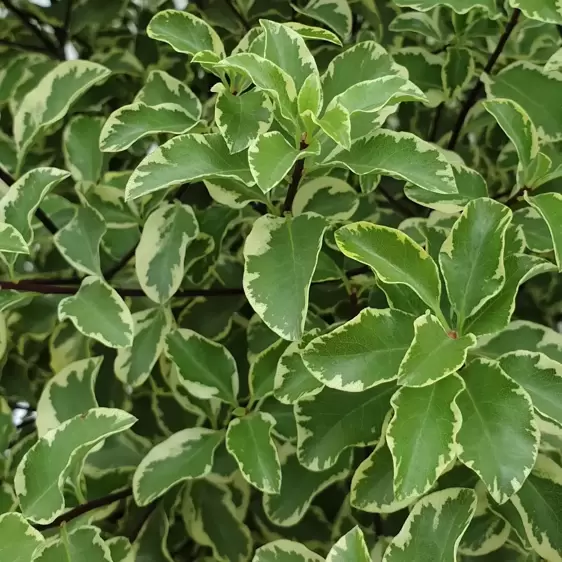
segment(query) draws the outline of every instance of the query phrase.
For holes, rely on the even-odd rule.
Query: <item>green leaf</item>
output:
[[[346,150],[351,149],[351,124],[349,112],[339,103],[335,103],[325,112],[323,116],[319,119],[309,112],[305,112],[305,116],[308,115],[314,124],[321,128],[322,131],[339,145]]]
[[[229,404],[237,405],[238,383],[238,374],[235,360],[225,347],[190,330],[184,329],[177,329],[166,336],[166,354],[177,366],[180,383],[193,395],[204,400],[212,398],[217,398]]]
[[[491,199],[483,198],[470,201],[455,224],[440,250],[439,259],[449,299],[457,315],[457,331],[464,334],[464,325],[467,318],[477,312],[487,302],[500,292],[505,282],[504,254],[505,234],[511,219],[511,212],[509,208]]]
[[[102,357],[93,357],[72,362],[59,372],[46,383],[37,404],[37,413],[36,424],[38,435],[41,439],[47,432],[56,428],[62,423],[93,408],[98,407],[94,389],[96,381],[102,362]]]
[[[324,559],[300,543],[283,539],[279,539],[257,549],[252,562],[323,562]]]
[[[363,446],[376,443],[380,436],[384,418],[390,408],[390,398],[396,389],[396,384],[386,383],[362,392],[344,392],[328,388],[323,389],[319,394],[299,401],[295,406],[295,414],[298,432],[298,459],[305,467],[313,471],[323,471],[335,465],[343,452],[350,447]]]
[[[400,364],[413,338],[413,317],[399,310],[367,308],[361,311],[356,317],[327,334],[317,337],[306,346],[302,355],[305,364],[310,373],[324,385],[337,390],[348,392],[360,392],[397,378]]]
[[[295,10],[309,18],[317,20],[323,23],[329,27],[344,39],[348,37],[351,32],[352,22],[352,13],[347,0],[310,0],[307,5],[301,8],[293,4]]]
[[[129,540],[125,537],[119,536],[109,538],[106,542],[107,547],[109,548],[112,562],[126,562],[132,555],[132,548]]]
[[[474,491],[464,488],[449,488],[426,496],[418,502],[410,512],[400,532],[393,538],[384,555],[383,562],[410,562],[414,560],[430,560],[436,562],[446,562],[457,560],[458,547],[462,536],[466,530],[476,510],[477,499]],[[426,540],[430,535],[435,540]]]
[[[236,180],[223,178],[217,178],[210,180],[205,180],[204,183],[211,197],[219,204],[225,206],[235,209],[239,209],[245,207],[248,203],[256,201],[267,204],[268,201],[266,196],[257,185],[253,185],[249,186]]]
[[[464,14],[470,11],[470,10],[479,8],[484,10],[491,16],[495,16],[498,12],[496,4],[493,0],[396,0],[396,4],[401,7],[408,7],[416,10],[427,11],[432,9],[439,5],[444,5],[450,7],[455,13]]]
[[[178,52],[194,55],[201,51],[211,51],[222,57],[224,56],[224,47],[218,34],[203,20],[185,11],[173,10],[164,10],[157,13],[151,20],[147,27],[147,35],[153,39],[167,43]]]
[[[278,340],[254,357],[250,359],[251,363],[248,375],[250,393],[252,400],[258,400],[271,394],[274,390],[274,380],[279,360],[281,356],[290,343],[284,340]]]
[[[0,450],[6,451],[11,448],[11,442],[16,431],[12,409],[7,401],[2,397],[0,397]],[[4,318],[2,317],[1,324],[5,324]],[[6,337],[7,333],[3,336]],[[6,341],[4,345],[8,342]]]
[[[85,181],[97,183],[100,178],[104,164],[102,155],[98,147],[98,140],[103,126],[103,118],[85,115],[77,115],[70,120],[63,133],[63,149],[66,167],[71,173],[74,181]]]
[[[281,458],[281,466],[282,472],[280,493],[275,495],[263,494],[263,508],[268,518],[276,525],[283,527],[291,527],[300,522],[310,507],[315,497],[334,483],[344,480],[349,474],[351,460],[350,455],[342,455],[337,462],[330,468],[321,472],[312,472],[301,465],[296,455],[291,453]]]
[[[106,408],[96,408],[66,421],[40,438],[26,454],[18,465],[14,482],[23,515],[29,520],[38,524],[49,524],[65,511],[65,500],[63,494],[63,486],[69,473],[80,472],[85,458],[92,448],[106,438],[129,428],[136,422],[136,418],[121,410]]]
[[[98,341],[109,347],[116,348],[128,348],[133,344],[134,326],[131,314],[125,303],[114,289],[98,278],[91,276],[84,279],[77,293],[61,300],[58,306],[58,317],[60,322],[68,318],[81,333]]]
[[[562,423],[562,364],[553,360],[541,353],[522,350],[518,350],[501,356],[499,360],[500,366],[506,374],[528,392],[535,408],[543,415],[555,421]]]
[[[199,235],[199,226],[191,206],[177,203],[161,205],[149,216],[144,226],[140,240],[135,253],[135,267],[139,283],[147,296],[152,300],[160,304],[166,303],[180,287],[185,274],[184,262],[187,246]]]
[[[559,531],[562,520],[561,506],[562,490],[562,468],[551,459],[539,454],[535,468],[512,501],[521,517],[527,537],[533,548],[540,557],[555,562],[562,560],[562,538]]]
[[[535,422],[532,403],[528,394],[516,383],[507,376],[496,362],[480,358],[471,362],[462,372],[466,388],[457,399],[457,404],[461,412],[463,423],[457,437],[460,448],[458,455],[460,460],[478,474],[496,502],[503,504],[520,489],[531,470],[536,460],[540,434]]]
[[[419,34],[425,37],[429,37],[438,42],[442,42],[444,38],[434,15],[430,15],[412,11],[402,13],[396,16],[389,25],[389,30],[398,33],[402,33],[409,32]]]
[[[512,224],[520,226],[524,237],[525,246],[534,253],[545,253],[553,251],[553,240],[546,222],[538,211],[533,207],[525,207],[514,211]]]
[[[394,415],[387,429],[387,442],[392,455],[394,467],[394,485],[395,497],[398,501],[412,497],[421,496],[430,490],[439,477],[456,457],[456,437],[462,423],[462,417],[455,401],[464,388],[463,380],[456,375],[451,375],[430,386],[419,388],[402,387],[391,399]]]
[[[97,528],[92,526],[83,526],[69,533],[65,528],[62,532],[62,537],[52,541],[45,542],[35,553],[33,559],[34,562],[59,562],[64,559],[67,562],[105,562],[110,559],[110,552],[108,547],[100,535],[101,531]]]
[[[414,338],[402,361],[398,374],[398,380],[399,384],[411,387],[422,387],[434,383],[455,372],[463,366],[469,349],[473,348],[476,344],[476,337],[471,334],[459,337],[455,334],[446,332],[437,318],[427,311],[426,314],[416,319],[414,323]]]
[[[340,151],[331,156],[325,164],[340,164],[348,168],[356,174],[361,175],[375,173],[392,176],[409,182],[429,191],[448,194],[457,192],[454,176],[451,166],[441,152],[430,144],[411,133],[378,130],[367,138],[363,138],[353,142],[349,151]]]
[[[189,533],[197,543],[211,548],[213,552],[213,560],[220,562],[242,562],[248,560],[252,552],[253,544],[249,529],[243,523],[238,516],[230,491],[225,487],[207,480],[199,480],[191,483],[186,492],[183,509],[183,513]]]
[[[260,412],[255,412],[249,415],[232,420],[228,427],[226,435],[226,446],[228,451],[236,460],[245,479],[260,491],[270,494],[279,494],[281,487],[281,467],[275,444],[271,436],[271,431],[276,422],[271,415]]]
[[[328,554],[325,562],[371,562],[371,556],[366,543],[363,533],[359,527],[355,526],[347,533],[337,541]]]
[[[10,187],[0,200],[0,222],[13,226],[21,235],[24,241],[28,246],[33,241],[32,220],[36,210],[47,193],[59,183],[70,175],[68,172],[55,168],[39,167],[26,173],[14,183]]]
[[[18,157],[20,164],[37,137],[49,127],[63,118],[72,104],[89,89],[96,84],[107,78],[110,73],[108,69],[98,64],[82,60],[62,61],[40,81],[38,85],[25,96],[14,119],[14,137],[18,151]]]
[[[458,100],[463,94],[473,77],[475,70],[475,64],[474,59],[470,50],[463,47],[449,47],[446,51],[445,63],[442,68],[443,91],[448,100]]]
[[[310,213],[295,217],[275,217],[268,215],[259,218],[254,224],[250,233],[246,239],[244,250],[245,263],[243,284],[245,294],[253,308],[269,328],[285,340],[300,340],[303,334],[308,306],[308,292],[319,254],[326,223],[320,216]]]
[[[168,547],[168,538],[170,530],[170,523],[166,511],[165,503],[160,503],[153,511],[149,510],[147,519],[142,526],[139,533],[133,544],[132,551],[133,551],[132,558],[137,562],[173,562]]]
[[[12,225],[4,223],[0,223],[0,252],[24,254],[29,254],[29,248],[26,242],[18,230]]]
[[[107,230],[103,217],[95,210],[88,206],[78,206],[72,219],[54,235],[53,241],[60,253],[69,264],[78,271],[87,275],[102,277],[100,258],[100,243]]]
[[[125,150],[138,140],[146,136],[161,133],[168,133],[177,134],[186,133],[197,125],[197,121],[191,113],[179,105],[170,103],[164,103],[152,106],[145,105],[144,103],[137,102],[132,104],[123,106],[112,113],[105,123],[99,137],[99,147],[102,152],[117,152]]]
[[[131,347],[117,350],[114,366],[115,376],[125,385],[135,388],[145,383],[164,349],[165,338],[172,326],[171,314],[163,308],[150,308],[132,314],[134,329],[133,343]]]
[[[562,13],[560,7],[555,0],[510,0],[509,3],[513,8],[518,8],[529,18],[543,22],[559,24],[562,24]]]
[[[253,141],[268,131],[273,119],[273,104],[264,91],[254,90],[235,95],[231,94],[228,90],[222,89],[218,94],[215,105],[215,121],[231,153],[236,153],[248,148]]]
[[[158,190],[188,182],[212,178],[231,178],[247,184],[253,184],[252,177],[250,173],[246,154],[240,153],[231,155],[225,142],[219,133],[202,135],[190,133],[175,137],[144,158],[128,180],[125,195],[126,200],[134,199]]]
[[[552,238],[556,260],[559,271],[562,271],[562,232],[559,227],[562,214],[562,195],[557,193],[545,193],[532,197],[528,197],[527,200],[532,207],[539,212],[547,224]]]
[[[335,235],[336,242],[340,250],[347,256],[371,267],[381,281],[388,284],[404,284],[414,291],[434,312],[444,324],[440,308],[441,288],[439,274],[436,264],[426,251],[405,234],[395,229],[362,221],[340,228]]]
[[[337,45],[341,47],[342,43],[336,34],[323,28],[292,21],[290,22],[286,22],[285,25],[298,32],[304,39],[324,41]]]
[[[318,116],[323,106],[323,95],[322,86],[319,74],[317,72],[313,72],[305,80],[298,94],[297,100],[297,104],[299,115],[303,116],[304,113],[310,111],[314,116]]]
[[[25,519],[20,513],[7,513],[0,516],[0,553],[1,559],[10,562],[30,562],[35,559],[33,555],[35,551],[45,540],[39,531],[36,531]]]
[[[147,505],[181,482],[188,480],[206,477],[211,471],[215,451],[224,438],[224,432],[203,428],[189,428],[176,433],[151,449],[138,466],[133,477],[133,490],[135,501],[139,506]]]

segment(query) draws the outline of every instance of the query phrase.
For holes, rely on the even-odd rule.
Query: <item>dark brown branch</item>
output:
[[[470,109],[474,106],[483,87],[483,83],[480,77],[468,95],[462,107],[456,122],[447,147],[450,150],[454,150],[459,138],[465,121]],[[490,73],[502,52],[509,38],[517,23],[521,13],[519,9],[515,9],[494,51],[491,55],[483,71],[486,75]]]
[[[35,526],[35,528],[41,531],[58,527],[63,524],[73,520],[78,517],[96,509],[106,506],[118,501],[129,498],[132,494],[132,488],[127,488],[127,489],[88,502],[72,509],[62,515],[49,524],[40,526]]]
[[[304,157],[296,161],[294,166],[290,184],[286,196],[283,206],[283,213],[290,212],[304,171]],[[299,147],[301,151],[306,149],[308,145],[305,140],[301,140]]]

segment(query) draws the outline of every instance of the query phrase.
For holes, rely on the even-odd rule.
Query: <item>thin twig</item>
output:
[[[126,254],[122,256],[120,260],[106,271],[105,271],[103,275],[107,282],[111,281],[117,273],[121,271],[133,257],[135,254],[138,244],[135,244]]]
[[[44,46],[21,43],[0,38],[0,45],[11,47],[15,49],[19,49],[25,51],[31,51],[49,54],[52,52]]]
[[[435,143],[437,139],[438,130],[444,107],[444,103],[440,103],[435,110],[434,115],[429,132],[428,137],[428,142]]]
[[[283,206],[283,214],[291,211],[293,202],[295,198],[304,170],[304,159],[302,158],[296,161],[294,166],[290,184],[286,196]],[[306,149],[308,145],[305,140],[301,140],[299,147],[301,151]]]
[[[380,184],[376,189],[381,193],[382,193],[387,200],[390,206],[397,212],[402,215],[406,217],[412,217],[417,216],[410,209],[399,200],[397,199],[389,192],[383,187]]]
[[[78,517],[96,509],[106,506],[121,500],[129,498],[132,494],[132,488],[128,488],[126,489],[88,502],[72,509],[60,516],[52,522],[46,525],[36,526],[34,527],[41,531],[58,527],[62,524],[67,523]]]
[[[456,122],[448,144],[448,150],[454,150],[458,141],[462,129],[467,116],[470,110],[475,104],[483,86],[481,78],[481,74],[473,88],[468,95],[462,107]],[[517,23],[521,13],[519,9],[515,9],[494,51],[491,55],[483,71],[483,74],[489,74],[492,70],[503,50],[511,34]]]

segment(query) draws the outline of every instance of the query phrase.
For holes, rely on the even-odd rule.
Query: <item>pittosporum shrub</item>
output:
[[[4,0],[0,15],[0,258],[0,562],[478,562],[562,561],[562,336],[557,329],[562,309],[562,89],[561,8],[556,0],[309,0],[202,0],[185,5],[163,0],[62,0],[44,3]]]

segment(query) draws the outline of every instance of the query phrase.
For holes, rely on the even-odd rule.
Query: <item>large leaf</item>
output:
[[[249,184],[253,183],[245,153],[231,154],[222,136],[217,133],[203,135],[189,133],[175,137],[144,158],[128,180],[125,195],[126,199],[133,199],[158,190],[188,182],[212,178],[231,178]]]
[[[60,321],[67,319],[71,320],[78,330],[86,336],[93,338],[109,347],[118,348],[130,347],[133,343],[134,325],[131,314],[125,303],[114,289],[98,278],[91,276],[84,279],[77,293],[60,301],[58,307],[58,316]]]
[[[135,266],[138,280],[145,294],[155,302],[162,304],[168,301],[179,288],[185,274],[184,264],[187,245],[199,235],[199,226],[194,213],[190,206],[177,203],[161,205],[149,216],[144,226],[141,237],[135,253]]]
[[[520,386],[507,376],[497,363],[486,359],[475,359],[462,371],[465,389],[456,400],[461,413],[463,422],[457,437],[460,446],[459,459],[477,473],[483,481],[492,497],[499,503],[504,503],[520,489],[531,470],[536,460],[540,434],[536,425],[531,400],[526,392]]]
[[[505,282],[504,254],[505,234],[511,218],[511,211],[505,206],[491,199],[481,198],[469,202],[461,216],[455,223],[449,235],[441,247],[439,258],[449,299],[457,315],[457,330],[462,334],[466,319],[481,308],[501,290]]]
[[[222,345],[204,337],[191,330],[183,329],[177,329],[166,336],[166,353],[177,366],[179,381],[190,393],[199,398],[206,400],[214,397],[230,404],[236,405],[238,390],[238,375],[236,363],[229,351]]]
[[[528,198],[528,202],[540,213],[546,222],[552,238],[556,260],[559,270],[562,271],[562,232],[559,226],[562,215],[562,195],[557,193],[547,193]]]
[[[325,220],[316,214],[307,213],[294,217],[275,217],[268,215],[259,218],[254,224],[245,242],[244,251],[245,262],[243,284],[246,296],[251,305],[268,327],[281,337],[288,340],[299,340],[303,335],[308,306],[309,288],[316,265],[326,224]]]
[[[460,540],[467,528],[476,510],[477,499],[474,491],[464,488],[450,488],[426,496],[415,505],[397,536],[393,538],[384,555],[383,562],[410,562],[414,560],[430,560],[434,562],[449,562],[457,560],[457,553]],[[434,537],[434,540],[427,540],[428,536]]]
[[[395,229],[366,222],[360,222],[340,228],[335,235],[336,243],[341,251],[347,256],[371,267],[381,281],[390,284],[404,284],[413,290],[439,317],[444,322],[440,309],[441,288],[439,274],[436,264],[425,250],[405,234]]]
[[[280,492],[281,486],[281,467],[275,444],[271,436],[271,431],[276,422],[273,417],[268,414],[260,412],[256,412],[247,416],[230,421],[226,435],[226,447],[238,463],[240,470],[246,479],[255,487],[265,493],[276,494]]]
[[[456,436],[461,426],[462,420],[456,401],[464,386],[462,379],[456,375],[452,375],[429,386],[418,388],[403,387],[393,396],[391,401],[394,412],[394,416],[390,422],[386,433],[388,445],[392,454],[394,466],[394,487],[396,499],[399,500],[422,495],[430,489],[456,456]]]
[[[48,524],[65,511],[63,487],[70,472],[80,471],[85,458],[92,448],[106,438],[129,428],[136,422],[136,418],[121,410],[106,408],[97,408],[74,417],[48,432],[27,452],[17,467],[14,483],[22,512],[27,519],[39,524]]]
[[[62,61],[40,81],[38,85],[25,96],[14,119],[14,137],[18,150],[18,158],[21,163],[27,152],[39,134],[64,117],[73,102],[94,85],[105,79],[111,73],[108,69],[96,63],[82,60]]]
[[[303,353],[303,360],[310,373],[324,385],[339,390],[349,392],[359,392],[392,380],[398,376],[398,368],[413,338],[413,317],[399,310],[387,309],[368,309],[362,311],[353,319],[325,335],[317,337],[308,344]]]
[[[224,438],[224,432],[203,428],[189,428],[178,432],[154,447],[143,459],[136,469],[133,479],[133,491],[136,503],[141,506],[149,504],[182,481],[205,477],[212,469],[215,451]]]
[[[384,419],[390,408],[390,398],[397,386],[392,383],[384,383],[366,391],[351,393],[325,388],[317,395],[303,399],[295,405],[295,417],[297,421],[298,437],[298,456],[301,463],[310,470],[323,471],[335,465],[343,451],[349,447],[360,446],[376,443],[380,436]]]
[[[13,562],[30,562],[34,559],[33,555],[35,550],[44,542],[44,537],[30,525],[22,515],[18,513],[7,513],[0,516],[0,555],[2,560]]]
[[[325,163],[330,165],[339,164],[348,168],[356,174],[361,175],[375,173],[392,176],[409,182],[423,189],[434,192],[448,194],[457,192],[454,176],[451,166],[441,152],[430,144],[411,133],[380,130],[367,137],[353,142],[349,151],[340,151],[330,156]]]

